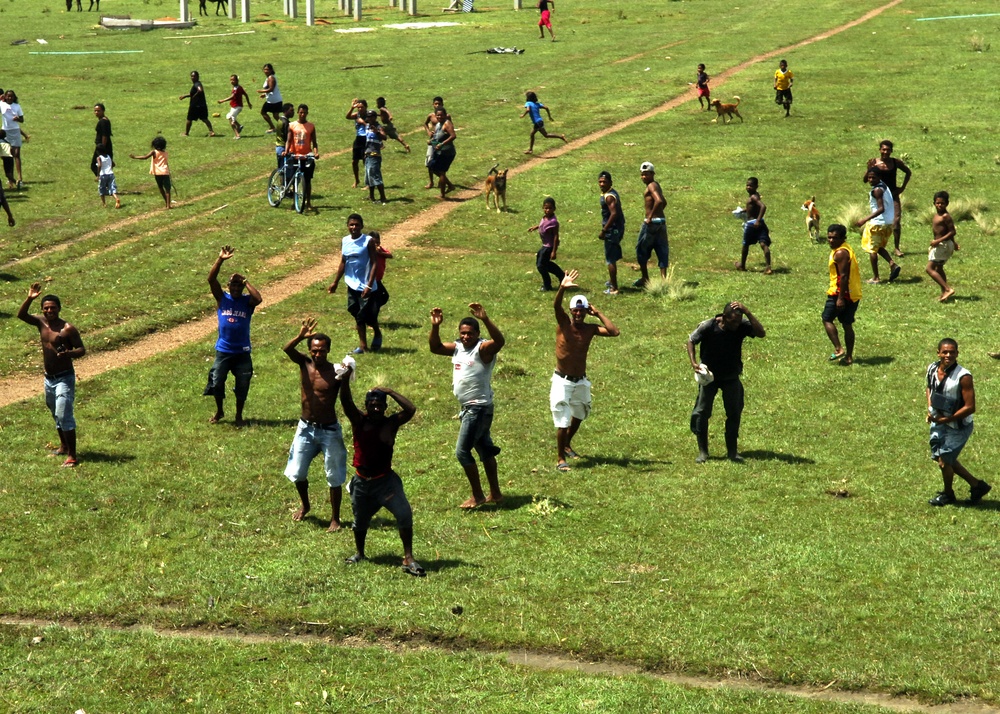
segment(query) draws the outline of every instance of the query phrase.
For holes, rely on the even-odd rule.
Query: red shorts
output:
[[[708,87],[703,88],[697,87],[697,93],[699,97],[703,97],[708,98],[710,95],[710,91]]]
[[[541,12],[539,23],[538,23],[540,27],[544,26],[545,27],[551,28],[550,14],[550,10],[545,10]]]

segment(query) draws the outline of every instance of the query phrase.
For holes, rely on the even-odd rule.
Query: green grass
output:
[[[953,3],[907,2],[844,34],[784,54],[796,75],[794,117],[784,121],[770,94],[771,62],[750,67],[713,92],[743,97],[745,123],[718,127],[691,102],[513,177],[509,213],[489,214],[477,197],[460,207],[389,263],[386,351],[362,357],[359,387],[386,380],[418,404],[417,418],[400,433],[396,461],[415,509],[416,555],[431,574],[423,581],[398,573],[399,541],[388,519],[369,534],[370,563],[354,570],[341,566],[351,535],[326,536],[322,480],[314,470],[314,518],[298,526],[289,521],[296,495],[281,473],[298,409],[297,372],[279,349],[308,314],[334,337],[334,357],[355,345],[342,295],[329,298],[320,283],[280,305],[268,304],[267,285],[336,251],[346,214],[361,207],[369,227],[385,229],[434,203],[419,156],[390,153],[385,166],[390,196],[406,198],[380,210],[360,206],[344,157],[325,157],[317,174],[319,217],[266,208],[261,182],[241,184],[272,166],[267,140],[180,140],[187,72],[197,65],[212,97],[235,69],[249,88],[261,61],[273,61],[291,101],[309,101],[325,152],[349,146],[349,127],[340,120],[352,96],[387,96],[401,130],[416,130],[434,93],[444,94],[461,130],[454,181],[469,186],[495,162],[518,166],[529,127],[516,119],[524,88],[534,88],[572,139],[685,92],[698,61],[714,76],[753,55],[796,42],[877,6],[873,3],[795,2],[739,10],[708,2],[585,4],[554,15],[558,43],[536,41],[533,14],[488,4],[461,28],[422,34],[335,35],[327,28],[254,24],[255,35],[180,43],[156,33],[90,34],[86,14],[35,14],[22,3],[1,4],[25,37],[68,35],[50,46],[143,48],[142,58],[16,56],[14,77],[34,140],[25,149],[26,192],[11,195],[19,227],[2,235],[5,262],[88,235],[65,251],[6,266],[0,296],[12,316],[31,281],[46,278],[91,350],[109,349],[208,312],[205,275],[221,244],[235,243],[238,263],[262,289],[266,303],[254,320],[256,374],[243,431],[205,425],[212,408],[200,394],[213,351],[210,338],[81,384],[77,406],[84,465],[68,474],[39,449],[54,434],[40,398],[0,410],[5,459],[0,497],[0,612],[22,616],[142,625],[232,627],[251,633],[313,632],[330,638],[374,635],[488,649],[526,648],[666,670],[914,694],[937,701],[972,696],[996,702],[996,501],[980,509],[931,510],[924,502],[940,485],[926,452],[922,375],[942,335],[956,336],[976,381],[981,415],[963,461],[985,476],[1000,454],[990,415],[1000,387],[984,351],[997,349],[988,306],[996,304],[998,259],[976,221],[959,223],[960,252],[948,265],[960,299],[942,306],[921,268],[930,229],[917,221],[938,189],[958,200],[990,202],[998,189],[990,122],[956,86],[988,87],[991,54],[968,51],[968,26],[914,20],[959,11]],[[825,223],[843,206],[864,203],[863,166],[888,136],[914,171],[904,210],[905,271],[900,285],[864,290],[855,368],[832,367],[820,321],[828,251],[808,238],[799,205],[814,194]],[[537,293],[532,226],[546,194],[557,198],[562,229],[561,266],[581,269],[581,286],[622,330],[621,338],[596,342],[589,357],[595,409],[573,444],[585,457],[568,476],[554,472],[554,441],[546,401],[554,331],[550,296]],[[448,361],[427,353],[428,310],[441,305],[448,334],[473,299],[483,303],[509,339],[496,372],[497,438],[508,506],[472,514],[457,511],[468,490],[452,452],[457,428]],[[742,468],[717,459],[698,469],[687,417],[696,394],[683,346],[689,331],[733,298],[747,303],[769,334],[745,345],[747,400],[740,445],[751,456]],[[675,299],[670,289],[602,297],[596,173],[611,170],[633,231],[641,212],[639,163],[653,160],[668,200],[672,287],[687,289],[692,299]],[[186,204],[165,216],[142,164],[124,165],[125,209],[101,213],[87,167],[93,123],[86,77],[100,77],[119,152],[138,151],[162,128]],[[739,250],[739,224],[730,217],[749,175],[759,176],[773,236],[776,275],[765,279],[757,251],[746,275],[730,270]],[[25,324],[0,322],[1,374],[37,371],[37,340]],[[486,668],[512,691],[537,691],[469,654],[454,663],[427,655],[434,673],[467,682]],[[111,672],[134,660],[149,638],[96,631],[91,635]],[[582,678],[581,688],[612,690],[600,709],[641,708],[647,685]],[[806,711],[771,699],[745,704],[694,699],[691,711]],[[557,681],[530,698],[544,711],[586,708]],[[37,676],[43,687],[69,665],[75,635],[57,635],[66,645]],[[175,644],[162,653],[163,668],[190,666],[202,644]],[[261,708],[281,710],[322,690],[302,684]],[[223,676],[205,671],[205,701],[229,701]],[[466,55],[475,49],[514,44],[529,46],[521,57]],[[124,694],[94,691],[95,709],[123,709]],[[317,57],[330,66],[385,63],[377,72],[318,71]],[[219,644],[220,673],[252,656]],[[174,12],[153,1],[127,4],[136,15]],[[258,680],[283,682],[289,673],[260,666]],[[721,452],[721,403],[713,423],[713,450]],[[199,32],[244,29],[212,18]],[[104,230],[116,217],[147,215],[132,225]],[[985,2],[964,2],[961,13],[985,12]],[[623,286],[638,276],[621,265]]]

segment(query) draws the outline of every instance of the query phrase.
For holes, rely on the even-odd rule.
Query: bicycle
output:
[[[303,156],[287,156],[282,167],[274,169],[268,179],[267,198],[269,205],[273,207],[278,207],[283,199],[290,194],[294,197],[294,207],[297,213],[303,213],[305,202],[305,180],[303,166],[305,161],[316,160],[315,154],[310,153]],[[294,170],[289,170],[289,164],[294,162]]]

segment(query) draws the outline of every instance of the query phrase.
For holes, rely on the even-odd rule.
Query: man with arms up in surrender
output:
[[[970,503],[977,504],[992,488],[990,484],[973,476],[957,459],[973,431],[973,415],[976,410],[975,389],[971,373],[956,362],[959,354],[957,341],[947,337],[938,343],[938,361],[929,365],[926,376],[927,410],[927,421],[930,425],[930,445],[932,458],[938,463],[943,479],[943,490],[928,502],[933,506],[943,506],[957,503],[953,487],[954,474],[959,474],[970,486]]]
[[[321,451],[324,455],[324,465],[332,509],[332,517],[328,532],[335,532],[341,530],[340,511],[342,499],[342,487],[346,479],[346,455],[341,428],[336,416],[335,407],[342,380],[338,378],[334,364],[327,360],[331,344],[330,337],[315,332],[316,319],[306,319],[297,336],[285,344],[284,351],[300,368],[301,390],[301,415],[284,474],[294,483],[303,507],[292,516],[293,521],[301,521],[310,510],[308,491],[308,470],[313,459]],[[301,340],[308,340],[309,357],[305,356],[296,349]]]
[[[444,343],[440,337],[440,326],[443,320],[442,309],[435,307],[431,311],[430,351],[434,354],[451,357],[453,365],[453,391],[461,406],[461,427],[456,446],[456,457],[463,468],[471,486],[472,496],[459,507],[469,509],[487,503],[499,503],[503,498],[499,484],[496,457],[501,450],[493,443],[490,432],[494,413],[491,379],[496,355],[505,344],[505,337],[492,321],[481,304],[472,302],[469,307],[473,317],[465,317],[459,323],[459,341]],[[488,498],[483,492],[478,469],[472,453],[473,447],[478,453],[488,480],[490,491]],[[480,338],[480,320],[486,326],[490,339]]]
[[[260,294],[241,273],[233,273],[228,282],[228,293],[223,290],[218,279],[222,264],[234,255],[234,249],[227,245],[222,248],[209,273],[208,281],[217,305],[218,333],[215,362],[210,370],[204,396],[215,396],[216,412],[208,423],[217,424],[224,416],[225,383],[231,371],[235,379],[234,393],[236,398],[235,427],[244,427],[243,411],[253,373],[250,339],[250,321],[255,308],[263,302]],[[245,287],[247,294],[243,293]]]
[[[708,423],[711,417],[716,394],[721,390],[726,414],[725,431],[727,458],[738,463],[744,461],[738,452],[738,441],[741,416],[744,406],[744,388],[740,379],[742,371],[742,344],[745,337],[764,338],[766,333],[762,325],[742,303],[734,301],[726,305],[722,313],[699,324],[687,341],[687,352],[693,369],[699,373],[700,365],[695,356],[695,345],[701,344],[701,361],[714,376],[712,382],[700,384],[695,406],[691,416],[691,430],[695,434],[699,452],[695,463],[704,463],[709,459],[708,442]]]
[[[76,381],[73,360],[84,356],[85,349],[77,328],[60,318],[61,302],[56,295],[46,295],[41,300],[42,315],[31,315],[28,311],[31,304],[41,293],[41,284],[35,283],[30,286],[27,297],[17,315],[19,319],[37,328],[40,334],[41,345],[45,375],[44,388],[46,403],[54,418],[60,441],[60,448],[54,453],[67,456],[62,467],[73,467],[77,465],[76,440],[76,424],[73,413]]]
[[[566,288],[577,287],[576,282],[579,272],[571,269],[564,277],[557,290],[554,302],[554,308],[557,325],[556,336],[556,368],[551,381],[550,406],[556,431],[557,447],[557,471],[566,472],[571,470],[565,458],[579,458],[571,443],[583,420],[588,417],[591,409],[591,385],[586,376],[586,362],[591,341],[595,336],[616,337],[621,333],[617,327],[582,295],[573,296],[570,300],[570,317],[561,305]],[[585,322],[586,315],[591,315],[600,319],[601,325]]]
[[[828,265],[830,281],[822,317],[825,329],[834,349],[829,361],[842,361],[846,365],[852,365],[855,339],[854,324],[856,312],[862,296],[860,275],[857,260],[852,248],[847,242],[847,228],[840,224],[831,224],[828,228],[827,240],[831,250]],[[839,320],[844,330],[844,347],[842,347],[834,320]]]
[[[414,576],[425,576],[425,571],[414,558],[412,552],[413,527],[412,510],[404,492],[401,479],[392,468],[392,459],[397,430],[414,416],[417,408],[406,398],[389,388],[378,387],[368,392],[365,398],[365,411],[361,412],[352,401],[349,373],[342,374],[340,400],[345,415],[352,425],[354,452],[353,465],[356,471],[350,487],[351,502],[354,515],[353,528],[356,550],[345,562],[353,565],[365,560],[365,545],[368,527],[373,516],[384,506],[395,516],[404,551],[403,571]],[[387,397],[391,397],[402,410],[390,416],[386,415]]]

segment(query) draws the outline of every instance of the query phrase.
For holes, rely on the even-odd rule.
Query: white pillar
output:
[[[235,4],[235,0],[231,0],[227,3],[228,9],[228,16],[230,20],[235,20],[236,9]]]
[[[291,19],[295,19],[298,17],[297,10],[297,0],[289,0],[289,16]]]
[[[417,14],[417,0],[409,0],[409,8],[408,6],[409,15],[414,16]]]
[[[189,21],[190,17],[188,9],[188,0],[180,0],[179,9],[179,17],[180,21],[185,22]]]
[[[514,10],[521,10],[522,8],[522,0],[514,0]]]
[[[362,17],[362,0],[353,0],[354,6],[354,10],[353,15],[355,21],[361,21]]]
[[[249,23],[250,19],[250,0],[241,0],[241,13],[242,23]]]
[[[353,15],[353,4],[352,0],[344,0],[344,15]]]
[[[309,26],[315,26],[315,0],[305,0],[306,4],[306,24]]]

